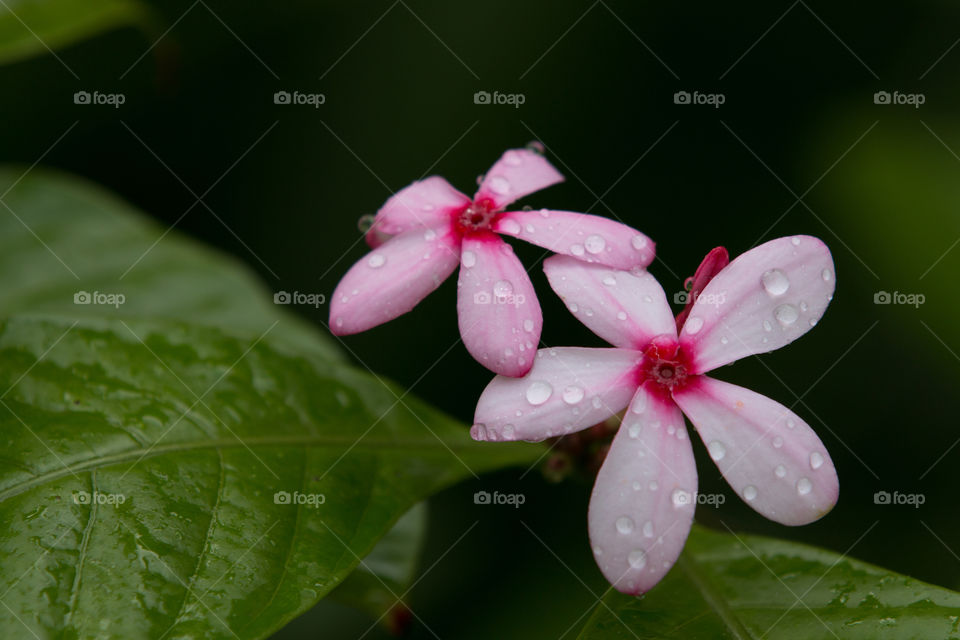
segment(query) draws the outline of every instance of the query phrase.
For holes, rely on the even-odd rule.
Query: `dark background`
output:
[[[650,269],[671,295],[712,247],[724,244],[734,256],[767,239],[798,233],[820,236],[833,250],[839,283],[835,299],[818,328],[787,349],[741,362],[717,376],[760,391],[795,409],[821,435],[842,479],[840,503],[823,521],[797,530],[770,523],[741,504],[696,442],[702,492],[727,494],[722,508],[700,507],[696,518],[705,525],[810,542],[951,588],[960,588],[960,536],[953,470],[960,460],[955,391],[960,371],[958,315],[960,132],[956,83],[960,62],[960,9],[950,3],[687,3],[515,1],[463,2],[210,2],[156,1],[153,29],[121,29],[39,58],[0,68],[3,94],[0,160],[57,167],[102,183],[159,220],[242,258],[276,290],[330,293],[346,269],[364,253],[356,221],[424,172],[441,174],[465,192],[503,151],[538,138],[567,182],[529,197],[530,204],[617,217],[658,241],[658,259]],[[606,585],[593,563],[586,538],[587,481],[548,485],[538,471],[512,470],[449,490],[434,499],[423,567],[429,571],[411,594],[414,611],[437,635],[460,638],[525,637],[557,637],[578,622]],[[409,315],[345,342],[358,364],[390,377],[469,424],[477,396],[492,376],[456,344],[455,285],[450,280]],[[371,622],[360,614],[324,602],[277,637],[358,637]],[[532,271],[546,319],[545,345],[597,345],[601,343],[566,312],[537,268]],[[481,489],[524,492],[528,502],[520,509],[474,506],[471,493]],[[127,102],[119,108],[73,104],[74,91],[123,92]],[[273,104],[278,90],[325,94],[322,107]],[[875,491],[924,494],[920,508],[874,504]],[[724,94],[722,107],[674,104],[673,94],[678,91]],[[524,94],[523,106],[473,104],[480,90]],[[922,106],[874,104],[875,91],[924,95]],[[921,306],[873,304],[878,291],[924,295]],[[515,243],[528,267],[545,257],[540,249]],[[304,315],[324,324],[327,311],[304,307]],[[415,622],[414,637],[433,637]]]

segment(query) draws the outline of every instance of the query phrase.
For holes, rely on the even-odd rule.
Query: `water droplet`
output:
[[[525,319],[523,322],[523,329],[527,332],[533,332],[535,325],[532,319]]]
[[[501,280],[494,283],[493,292],[494,296],[498,298],[504,298],[511,295],[513,292],[513,286],[511,282],[507,280]]]
[[[720,338],[720,342],[725,345],[728,344],[729,340],[726,336],[723,336]]]
[[[798,237],[794,237],[792,238],[791,239],[791,243],[795,246],[799,246],[802,240]]]
[[[786,422],[787,427],[791,429],[795,428],[796,424],[794,420],[790,419],[789,418]]]
[[[517,151],[513,150],[508,150],[504,155],[503,159],[505,163],[511,166],[519,166],[522,164],[523,160],[521,156]]]
[[[535,381],[526,389],[526,399],[530,404],[535,406],[543,404],[551,397],[553,389],[549,383],[542,381]]]
[[[768,320],[764,320],[762,324],[764,331],[768,332],[772,331],[772,325]]]
[[[652,521],[646,521],[642,528],[643,535],[648,538],[652,538],[654,535],[654,529]]]
[[[573,313],[577,313],[579,310],[579,306],[575,303],[571,303],[568,305],[568,309]]]
[[[785,294],[789,288],[790,282],[786,275],[780,269],[774,269],[764,272],[761,278],[763,287],[770,296],[779,296]]]
[[[593,547],[593,553],[597,556],[602,556],[603,552],[601,548],[597,546],[598,547]]]
[[[435,231],[431,229],[429,229],[425,231],[424,235],[424,239],[427,241],[431,241],[435,239],[437,235]]]
[[[647,403],[647,396],[644,392],[644,394],[638,394],[635,396],[631,406],[631,411],[636,414],[641,414],[646,409]]]
[[[591,402],[593,407],[597,409],[600,409],[603,403],[602,402],[601,398],[598,396],[594,396]]]
[[[782,304],[775,308],[774,315],[778,322],[784,327],[792,325],[799,318],[799,313],[796,307],[791,304]]]
[[[545,146],[541,142],[537,141],[531,141],[524,147],[529,151],[542,156],[545,152]]]
[[[639,438],[642,428],[639,423],[634,423],[628,427],[628,433],[631,438],[635,439]]]
[[[754,500],[757,496],[758,492],[756,487],[752,485],[749,485],[744,488],[743,492],[743,496],[745,500],[750,501]]]
[[[508,424],[503,427],[503,438],[507,440],[513,440],[515,437],[515,428],[512,424]]]
[[[602,280],[602,284],[609,286],[615,286],[617,283],[616,278],[612,275],[606,275]]]
[[[772,444],[773,444],[774,448],[780,448],[782,447],[784,442],[782,437],[778,436],[776,436],[773,440]]]
[[[821,274],[822,279],[826,282],[830,281],[830,280],[832,276],[831,271],[828,269],[824,269]]]
[[[536,233],[535,232],[535,228],[532,224],[529,224],[525,225],[525,231],[530,234]]]
[[[372,268],[377,268],[381,267],[385,264],[386,258],[381,254],[373,253],[368,259],[368,266]]]
[[[462,265],[467,268],[471,268],[476,265],[477,258],[475,253],[468,250],[463,252],[461,259]]]
[[[815,470],[821,467],[824,463],[824,459],[822,455],[818,452],[814,452],[810,454],[809,460],[811,468]]]
[[[510,182],[502,176],[494,176],[490,181],[489,185],[491,190],[498,195],[505,195],[510,192],[511,188]]]
[[[658,483],[655,481],[651,481],[649,484],[649,489],[652,491],[656,491],[658,488]]]
[[[813,327],[818,323],[818,319],[816,318],[811,318],[809,321],[810,326]]]
[[[487,430],[485,424],[476,424],[471,427],[470,432],[472,438],[477,441],[483,441],[487,440]]]
[[[637,481],[633,481],[631,486],[634,491],[639,491],[641,488],[641,483]]]
[[[691,335],[695,334],[700,331],[704,323],[701,317],[696,316],[692,316],[694,317],[689,317],[684,325],[684,329],[687,333]]]
[[[672,492],[671,499],[675,508],[679,508],[691,504],[691,498],[690,493],[682,489],[678,488]]]
[[[360,217],[357,224],[358,228],[362,233],[366,233],[368,231],[373,227],[375,220],[375,216],[371,214],[365,214]]]
[[[501,221],[499,226],[499,230],[505,233],[513,235],[518,235],[521,231],[521,227],[519,223],[512,219],[506,218]]]
[[[722,442],[715,440],[709,443],[708,450],[711,457],[714,461],[718,461],[724,458],[726,454],[726,447]]]
[[[619,320],[623,321],[627,319],[628,317],[625,311],[619,311],[616,316]]]
[[[807,477],[803,477],[798,480],[796,485],[796,489],[799,495],[805,495],[811,492],[812,488],[812,483]]]
[[[781,464],[775,467],[774,472],[777,478],[783,478],[786,474],[786,468]]]
[[[646,553],[642,550],[634,550],[629,553],[627,559],[631,568],[636,569],[642,569],[646,564]]]
[[[646,237],[642,235],[635,235],[631,240],[631,244],[634,249],[639,251],[644,249],[647,245],[648,241]]]
[[[582,256],[584,253],[584,246],[580,244],[573,244],[570,248],[570,252],[575,256]]]
[[[630,517],[626,516],[622,516],[617,519],[615,524],[617,531],[621,534],[625,535],[629,534],[633,531],[635,526],[634,522]]]
[[[421,207],[423,211],[430,212],[434,210],[435,206],[431,204],[427,203],[428,204],[425,204]]]
[[[585,250],[593,255],[598,254],[604,250],[606,246],[606,240],[601,236],[595,234],[587,237],[584,243]]]
[[[575,385],[571,385],[566,387],[563,391],[562,396],[563,401],[568,404],[578,404],[584,397],[585,393],[583,388]]]

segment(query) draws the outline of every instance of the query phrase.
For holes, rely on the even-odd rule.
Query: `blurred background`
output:
[[[717,377],[755,389],[791,407],[819,433],[839,470],[842,497],[834,511],[815,525],[793,529],[770,523],[740,503],[696,441],[702,493],[725,493],[725,505],[698,507],[701,524],[813,543],[954,589],[960,588],[960,531],[954,486],[960,452],[955,390],[960,379],[960,247],[960,101],[955,90],[960,63],[960,7],[948,2],[855,4],[816,2],[691,3],[510,1],[471,3],[400,0],[354,3],[296,0],[280,3],[155,0],[150,18],[48,54],[0,67],[5,127],[0,128],[0,161],[56,167],[101,183],[164,223],[240,257],[276,290],[331,294],[340,276],[365,253],[357,223],[410,181],[438,173],[465,192],[505,149],[539,140],[567,182],[530,196],[524,203],[619,218],[658,242],[658,259],[650,268],[672,298],[709,249],[724,244],[733,256],[769,239],[790,234],[816,234],[832,248],[838,277],[837,295],[822,322],[797,344],[718,372]],[[582,477],[551,485],[538,470],[517,469],[458,486],[433,499],[420,579],[408,598],[416,613],[411,637],[499,638],[508,624],[516,637],[570,637],[606,586],[590,555],[585,522],[591,482]],[[469,424],[477,398],[491,376],[459,346],[453,279],[405,317],[344,341],[357,365],[387,376]],[[358,637],[370,628],[369,617],[324,602],[278,634],[277,638]],[[536,267],[532,271],[545,314],[544,345],[601,345],[559,302]],[[474,505],[477,490],[524,493],[521,508]],[[74,103],[78,91],[123,94],[123,105]],[[923,505],[876,504],[875,493],[922,494]],[[528,267],[544,257],[542,250],[517,242],[514,247]],[[323,95],[301,104],[276,104],[275,92]],[[473,96],[483,91],[513,96],[511,104],[478,104]],[[304,317],[325,324],[327,310],[302,307]],[[366,637],[388,637],[376,627]]]

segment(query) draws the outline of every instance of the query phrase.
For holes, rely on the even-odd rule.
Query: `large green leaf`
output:
[[[5,0],[0,7],[0,63],[15,61],[61,48],[119,26],[138,23],[148,23],[151,18],[147,6],[135,0],[85,0],[81,3],[74,0]]]
[[[594,640],[650,638],[682,640],[705,637],[712,640],[840,638],[849,639],[899,638],[906,639],[960,638],[960,594],[928,584],[835,553],[795,543],[755,536],[717,533],[695,526],[679,562],[660,584],[640,599],[609,591],[579,635],[580,640]]]
[[[26,312],[72,317],[132,317],[169,318],[261,333],[277,322],[267,340],[285,339],[332,358],[341,357],[328,338],[289,311],[289,307],[273,304],[273,296],[246,265],[154,222],[126,203],[95,185],[53,171],[7,167],[0,171],[0,225],[0,310],[5,315]],[[123,304],[75,304],[78,294],[93,302],[94,294],[123,295]]]
[[[0,637],[37,637],[178,638],[262,638],[312,605],[344,579],[404,512],[428,495],[468,475],[504,465],[530,462],[539,451],[527,445],[484,447],[472,442],[463,426],[372,377],[313,354],[302,355],[251,336],[237,337],[216,329],[151,321],[46,319],[18,316],[0,326],[0,429],[4,449],[0,477],[0,559]],[[298,496],[325,496],[323,504],[295,504]]]

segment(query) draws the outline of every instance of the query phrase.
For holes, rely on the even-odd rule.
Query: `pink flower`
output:
[[[628,408],[596,480],[589,507],[589,532],[596,561],[607,579],[620,591],[636,595],[650,590],[677,560],[689,532],[696,504],[697,474],[683,414],[690,420],[728,483],[747,504],[767,518],[786,525],[807,524],[825,515],[837,501],[839,489],[833,462],[815,432],[788,408],[762,395],[703,374],[739,359],[783,347],[811,329],[824,313],[834,290],[834,267],[828,248],[816,237],[799,236],[774,240],[748,251],[718,271],[727,258],[712,252],[698,272],[700,292],[679,332],[662,288],[648,272],[627,273],[599,265],[586,265],[558,255],[543,264],[551,285],[582,323],[616,348],[560,348],[540,350],[526,379],[494,378],[480,397],[471,434],[477,440],[537,440],[582,430]]]
[[[330,328],[337,336],[362,332],[408,312],[447,278],[460,263],[457,306],[460,332],[467,349],[476,360],[498,374],[521,377],[530,370],[542,327],[542,314],[529,277],[510,246],[499,235],[516,237],[587,263],[597,263],[620,269],[643,268],[653,260],[655,246],[646,236],[618,222],[595,216],[563,211],[505,211],[505,206],[526,195],[559,182],[564,178],[539,154],[525,149],[509,150],[491,167],[472,200],[437,175],[412,184],[391,197],[379,211],[367,238],[374,250],[355,264],[341,280],[331,300]]]

